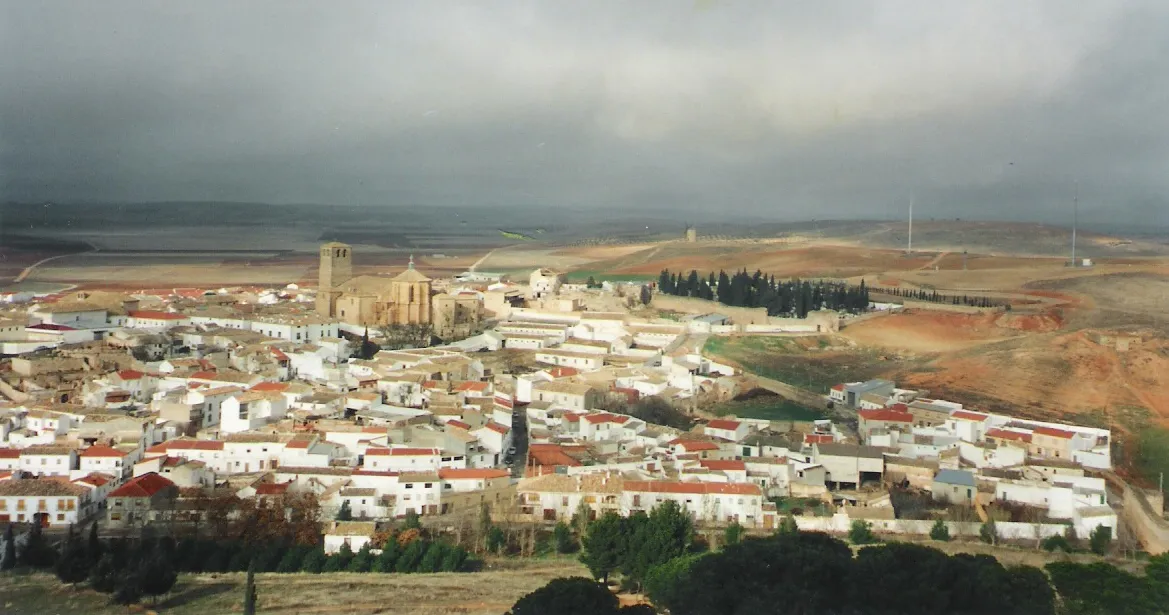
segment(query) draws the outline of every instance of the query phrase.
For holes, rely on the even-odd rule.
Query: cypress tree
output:
[[[4,534],[4,552],[0,560],[0,570],[9,570],[15,568],[17,561],[15,538],[13,530],[13,524],[9,522]]]
[[[257,601],[257,595],[254,576],[255,573],[254,560],[248,567],[245,588],[245,594],[243,608],[244,615],[256,615]]]

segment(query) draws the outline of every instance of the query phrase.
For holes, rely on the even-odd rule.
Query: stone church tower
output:
[[[342,293],[338,287],[352,278],[352,253],[351,246],[337,242],[332,242],[323,245],[320,250],[319,279],[316,306],[317,313],[326,317],[336,317],[336,302]]]
[[[389,324],[431,324],[431,279],[417,271],[414,267],[413,256],[411,256],[407,269],[391,280],[390,298],[391,306],[388,320]]]

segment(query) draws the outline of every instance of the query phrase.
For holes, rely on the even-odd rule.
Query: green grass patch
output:
[[[744,401],[734,401],[724,402],[711,407],[708,411],[718,416],[734,415],[740,418],[745,418],[776,421],[812,421],[827,418],[822,411],[779,397],[762,397]]]
[[[573,271],[566,274],[567,281],[583,283],[590,277],[593,277],[595,281],[600,282],[606,281],[615,282],[645,282],[656,280],[658,276],[649,274],[612,274],[597,270],[582,270],[578,271]]]
[[[807,498],[777,497],[770,500],[776,504],[778,514],[782,516],[790,513],[797,516],[810,512],[815,516],[827,517],[832,516],[834,512],[831,506],[816,498]]]
[[[1169,429],[1149,425],[1133,436],[1137,441],[1136,451],[1132,451],[1132,468],[1142,476],[1147,484],[1156,485],[1162,472],[1169,476]]]
[[[748,372],[762,377],[776,380],[816,393],[825,394],[831,386],[843,382],[862,381],[877,377],[889,371],[893,367],[887,362],[881,361],[879,351],[859,348],[842,351],[807,351],[799,339],[774,336],[744,336],[740,337],[710,337],[704,348],[705,354],[729,360]],[[827,337],[817,341],[821,348],[826,347]]]

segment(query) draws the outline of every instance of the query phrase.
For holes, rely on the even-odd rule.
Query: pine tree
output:
[[[89,584],[96,591],[103,593],[113,593],[117,588],[123,571],[119,570],[115,560],[115,556],[107,551],[99,560],[91,570],[89,576]]]
[[[37,518],[33,524],[23,548],[19,554],[19,559],[22,564],[34,568],[46,568],[54,565],[56,554],[42,533],[42,526]]]
[[[254,576],[255,574],[254,562],[248,566],[245,588],[245,594],[243,606],[243,611],[244,615],[256,615],[257,603],[257,595]]]
[[[177,574],[163,547],[158,545],[150,555],[143,559],[140,565],[138,576],[139,580],[140,594],[152,597],[152,601],[156,601],[158,596],[168,593],[173,587],[177,579]]]
[[[79,541],[75,536],[73,526],[70,527],[66,536],[65,544],[55,566],[55,574],[61,582],[75,585],[85,580],[89,573],[89,560]]]
[[[652,299],[652,293],[650,289],[649,285],[642,285],[640,291],[640,296],[639,298],[642,305],[649,305]]]
[[[103,551],[102,544],[99,539],[97,522],[95,521],[91,526],[88,539],[88,544],[86,550],[86,554],[91,563],[96,563],[101,557]]]
[[[344,500],[335,518],[338,521],[350,521],[353,519],[349,500]]]
[[[4,552],[0,559],[0,570],[9,570],[15,568],[17,561],[15,538],[13,530],[13,524],[9,522],[4,534]]]

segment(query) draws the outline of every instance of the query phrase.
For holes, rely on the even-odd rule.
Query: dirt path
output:
[[[479,259],[468,268],[468,272],[475,272],[479,266],[480,266],[490,258],[494,254],[498,251],[510,248],[517,244],[499,247],[498,247],[491,250]]]
[[[939,253],[936,257],[920,267],[917,268],[917,270],[926,270],[932,267],[941,261],[945,257],[951,253],[944,251]]]
[[[85,252],[79,253],[62,254],[42,259],[30,265],[23,270],[14,278],[13,283],[18,283],[24,280],[39,266],[53,261],[59,259],[71,256],[76,256],[93,253],[99,250],[91,245],[91,250]]]

